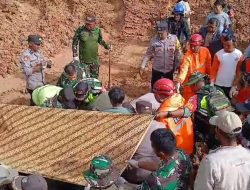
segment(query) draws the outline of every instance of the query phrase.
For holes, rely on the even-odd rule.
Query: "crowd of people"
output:
[[[66,65],[56,85],[46,84],[45,77],[45,70],[53,66],[51,61],[43,56],[39,50],[43,39],[38,35],[28,35],[29,48],[21,55],[20,62],[27,81],[27,91],[31,96],[30,105],[48,108],[54,108],[88,110],[125,114],[151,114],[155,116],[134,155],[128,162],[128,166],[122,174],[107,155],[100,155],[93,158],[88,171],[84,171],[83,176],[88,183],[85,189],[127,189],[150,190],[162,189],[169,190],[187,190],[191,189],[200,190],[250,190],[250,64],[250,44],[244,54],[237,48],[235,33],[235,10],[224,0],[215,0],[211,13],[207,16],[203,26],[197,33],[191,34],[191,24],[190,17],[193,13],[187,0],[179,0],[173,8],[172,16],[156,22],[156,34],[151,40],[145,55],[139,68],[140,76],[144,75],[148,63],[152,60],[151,91],[144,95],[130,102],[126,101],[124,90],[119,85],[106,90],[99,79],[99,72],[98,43],[111,52],[112,46],[103,40],[102,33],[96,22],[96,16],[86,16],[85,25],[78,28],[75,33],[72,44],[73,60],[70,64]],[[19,176],[17,172],[7,166],[0,165],[0,178],[1,189],[36,190],[48,190],[45,179],[39,175]]]

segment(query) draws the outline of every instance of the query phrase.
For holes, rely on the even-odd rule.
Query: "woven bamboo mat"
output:
[[[28,173],[39,173],[47,177],[77,184],[85,185],[85,182],[82,176],[82,172],[88,169],[90,161],[94,156],[101,154],[105,154],[111,157],[113,161],[121,171],[126,167],[126,162],[133,154],[146,131],[152,119],[150,115],[125,115],[96,112],[79,111],[73,110],[51,109],[24,106],[10,105],[0,105],[0,134],[1,138],[0,145],[0,162],[4,163],[20,171]]]

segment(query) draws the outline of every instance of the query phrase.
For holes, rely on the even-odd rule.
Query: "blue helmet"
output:
[[[177,5],[174,7],[173,13],[176,14],[182,14],[183,16],[185,9],[185,8],[183,4],[177,3],[179,4],[175,4]]]

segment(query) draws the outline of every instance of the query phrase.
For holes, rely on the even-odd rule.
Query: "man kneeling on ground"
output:
[[[165,129],[158,129],[153,131],[150,137],[152,147],[156,155],[160,158],[161,162],[160,164],[147,162],[148,161],[137,161],[129,162],[132,167],[138,168],[142,168],[147,170],[154,171],[146,179],[141,185],[136,188],[138,190],[161,189],[188,189],[188,183],[189,177],[191,170],[191,163],[189,157],[181,150],[176,149],[176,141],[175,136],[171,130]]]

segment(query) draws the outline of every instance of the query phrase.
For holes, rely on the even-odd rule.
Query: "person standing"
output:
[[[81,67],[85,69],[87,75],[90,75],[86,77],[97,78],[99,77],[99,66],[98,48],[98,44],[102,45],[105,49],[110,50],[111,46],[106,43],[103,39],[101,30],[96,24],[96,17],[94,16],[87,16],[85,21],[85,25],[78,28],[75,33],[73,39],[72,47],[73,55],[73,59],[76,60],[80,59],[80,63]]]
[[[207,16],[205,23],[206,26],[208,22],[211,18],[216,18],[218,20],[219,26],[218,25],[220,33],[225,29],[223,28],[229,28],[231,24],[230,18],[229,18],[228,14],[223,11],[224,6],[225,4],[223,0],[216,0],[214,4],[214,11]]]
[[[182,4],[185,8],[184,13],[184,17],[187,22],[189,29],[190,30],[191,30],[191,26],[190,17],[192,13],[188,0],[178,0],[178,3],[176,4]]]
[[[187,42],[189,41],[191,34],[190,29],[186,20],[184,17],[185,13],[185,5],[178,3],[174,8],[172,13],[174,17],[170,17],[166,19],[166,21],[168,25],[168,29],[169,33],[177,36],[184,50],[188,49],[187,48]]]
[[[206,47],[202,47],[203,43],[203,39],[201,35],[197,34],[193,34],[191,37],[189,44],[190,44],[190,48],[189,49],[184,56],[180,68],[179,76],[177,78],[177,86],[178,88],[181,84],[185,84],[189,79],[191,75],[195,72],[201,72],[199,73],[210,75],[211,69],[211,56],[209,51]],[[184,86],[183,91],[183,97],[184,97],[186,101],[195,94],[189,86]]]
[[[29,35],[28,38],[28,49],[23,52],[20,58],[20,62],[22,70],[26,77],[26,86],[27,92],[31,95],[34,90],[38,87],[45,85],[45,73],[44,71],[46,67],[51,68],[51,62],[50,60],[46,60],[45,58],[39,50],[40,50],[40,46],[42,43],[42,37],[38,35]],[[34,104],[31,97],[30,101],[30,105],[34,106]]]
[[[174,72],[176,71],[179,66],[179,64],[182,54],[181,47],[178,39],[176,35],[169,34],[167,24],[165,23],[160,22],[157,26],[157,31],[158,35],[152,39],[140,67],[140,76],[142,76],[146,66],[147,65],[149,60],[153,59],[152,75],[151,82],[151,88],[153,88],[154,83],[158,80],[162,78],[167,78],[172,80]]]
[[[239,189],[244,190],[250,189],[250,150],[244,148],[237,143],[237,136],[241,134],[242,128],[242,123],[238,115],[232,112],[225,111],[220,113],[216,116],[212,117],[209,122],[211,125],[215,126],[215,134],[217,138],[221,145],[220,147],[216,149],[211,151],[202,161],[200,166],[196,177],[194,186],[194,190],[218,190],[222,189],[233,190]]]
[[[218,40],[220,40],[220,32],[218,30],[218,24],[219,24],[217,19],[215,18],[211,18],[208,22],[207,26],[201,28],[199,34],[203,37],[204,41],[204,46],[208,48],[209,48],[209,47],[211,43],[212,42]]]
[[[229,94],[230,94],[231,87],[232,88],[236,88],[237,83],[236,74],[237,66],[238,68],[240,64],[241,65],[243,58],[242,52],[234,47],[235,39],[233,36],[228,36],[224,38],[223,46],[224,48],[216,53],[213,62],[213,64],[211,72],[211,81],[212,85],[214,84],[223,90],[225,94],[228,98],[231,98]]]

